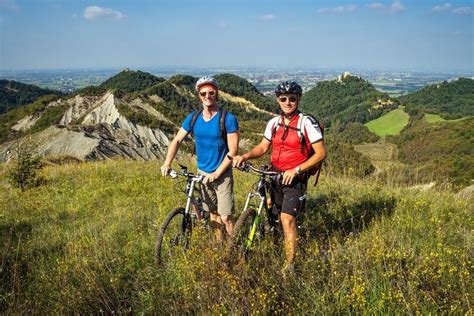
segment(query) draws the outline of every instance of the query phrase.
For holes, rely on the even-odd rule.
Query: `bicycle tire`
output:
[[[247,259],[251,248],[244,244],[254,223],[254,220],[256,216],[256,211],[252,208],[248,208],[241,214],[236,222],[232,233],[228,241],[227,246],[227,253],[230,254],[237,249],[240,256],[241,255],[245,261]]]
[[[185,251],[189,246],[191,236],[192,228],[191,220],[190,216],[185,214],[184,208],[175,208],[168,214],[160,228],[158,234],[155,249],[155,260],[158,267],[170,262],[175,253]]]

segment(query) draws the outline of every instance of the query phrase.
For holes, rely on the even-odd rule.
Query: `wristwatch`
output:
[[[297,166],[295,169],[296,174],[300,174],[301,173],[301,169],[300,166]]]

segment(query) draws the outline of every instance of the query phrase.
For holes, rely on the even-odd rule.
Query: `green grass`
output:
[[[110,313],[159,314],[303,314],[310,313],[333,314],[459,314],[472,313],[473,295],[472,232],[474,228],[472,213],[473,200],[458,197],[448,190],[424,192],[402,188],[389,189],[380,183],[323,175],[317,188],[309,187],[307,209],[300,232],[305,242],[300,243],[296,277],[284,280],[279,273],[282,263],[281,247],[266,242],[256,250],[248,265],[237,261],[230,267],[224,264],[223,248],[196,232],[192,248],[169,269],[157,269],[154,264],[154,245],[158,227],[169,210],[183,203],[183,196],[174,192],[174,180],[159,176],[159,162],[119,161],[50,166],[43,170],[46,184],[23,192],[10,186],[6,180],[7,165],[0,165],[0,248],[0,312],[8,314],[87,314]],[[258,178],[235,171],[236,202],[239,209],[243,205],[245,193]]]
[[[446,121],[445,119],[438,115],[434,114],[425,113],[423,118],[429,123],[443,122]]]
[[[371,132],[376,134],[381,137],[389,135],[398,135],[403,128],[408,124],[409,115],[399,108],[400,109],[393,110],[386,114],[380,117],[365,124]]]
[[[446,122],[457,122],[470,119],[472,117],[467,116],[467,117],[458,118],[458,119],[447,120],[441,117],[440,115],[434,114],[425,113],[423,117],[423,119],[429,123]]]

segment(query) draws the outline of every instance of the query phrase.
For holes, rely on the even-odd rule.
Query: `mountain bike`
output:
[[[234,225],[233,233],[228,241],[227,250],[229,254],[236,250],[247,261],[250,252],[258,239],[262,239],[267,234],[272,234],[277,236],[282,234],[282,229],[279,220],[279,214],[270,207],[268,196],[271,186],[271,181],[279,181],[281,174],[278,172],[272,171],[266,166],[262,166],[257,169],[249,163],[245,163],[237,169],[247,172],[252,172],[260,176],[258,181],[253,187],[247,196],[243,211]]]
[[[165,265],[171,261],[173,257],[185,251],[189,248],[193,228],[199,225],[205,228],[209,228],[209,214],[203,210],[200,186],[204,177],[203,175],[195,174],[188,171],[186,166],[180,165],[181,171],[170,170],[169,175],[178,182],[175,187],[176,191],[186,194],[186,203],[185,207],[178,207],[169,212],[162,224],[158,232],[155,250],[155,261],[158,266]],[[180,178],[185,180],[179,182]]]

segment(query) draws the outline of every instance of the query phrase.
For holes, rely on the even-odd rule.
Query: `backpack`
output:
[[[219,111],[219,127],[221,134],[221,138],[223,139],[226,146],[228,149],[227,138],[227,134],[225,126],[225,121],[227,113],[227,110],[220,108]],[[200,114],[201,114],[203,110],[202,109],[192,112],[194,113],[190,123],[190,131],[189,133],[194,136],[193,129],[196,121]]]
[[[316,127],[320,129],[322,135],[324,138],[324,126],[316,120],[316,119],[313,115],[306,113],[301,112],[297,115],[299,116],[297,126],[296,128],[290,126],[286,127],[291,130],[295,130],[297,133],[300,141],[301,147],[301,153],[307,152],[307,138],[305,137],[305,133],[304,128],[306,120],[310,120],[311,124]],[[316,175],[314,183],[314,187],[317,184],[319,177],[323,161],[322,161],[307,171],[308,176]],[[279,127],[285,127],[282,116],[279,117],[278,123],[273,126],[272,131],[272,140],[274,137]],[[307,155],[308,158],[312,156],[315,152],[311,145],[310,149]]]

